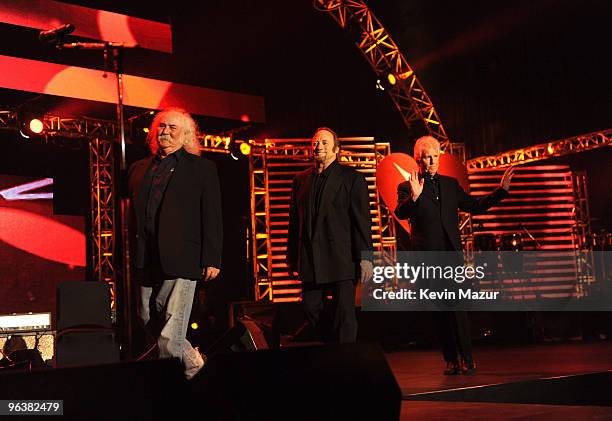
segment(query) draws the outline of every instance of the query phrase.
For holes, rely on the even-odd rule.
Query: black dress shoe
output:
[[[446,368],[443,373],[445,375],[457,375],[461,374],[461,368],[458,362],[447,362],[446,364]]]

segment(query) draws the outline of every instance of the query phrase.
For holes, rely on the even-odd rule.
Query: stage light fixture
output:
[[[44,125],[42,121],[38,118],[34,118],[30,120],[29,124],[29,128],[32,133],[36,134],[40,134],[42,133],[44,129]]]
[[[18,125],[19,132],[22,137],[28,139],[33,136],[38,136],[44,133],[44,123],[42,117],[30,112],[19,112],[17,117]]]
[[[191,323],[191,327],[193,330],[197,330],[199,328],[199,324],[197,322],[193,322]]]
[[[389,90],[393,88],[397,83],[398,80],[395,74],[391,73],[389,73],[384,76],[385,77],[381,76],[381,78],[376,80],[376,89],[382,91]]]
[[[251,145],[244,141],[236,141],[232,139],[227,149],[228,149],[232,158],[237,161],[242,158],[244,158],[250,154],[251,150]]]
[[[249,155],[251,152],[251,147],[249,143],[245,142],[244,142],[240,144],[240,152],[244,155]]]

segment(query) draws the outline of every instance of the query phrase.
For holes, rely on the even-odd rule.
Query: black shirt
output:
[[[176,166],[180,159],[185,153],[182,148],[162,159],[159,153],[155,156],[145,174],[142,187],[146,195],[146,202],[144,226],[145,237],[148,241],[155,239],[157,234],[157,218],[160,206],[167,186],[170,180]]]
[[[423,186],[428,189],[432,193],[434,198],[438,201],[440,200],[440,192],[439,177],[437,173],[432,176],[427,171],[424,176],[425,181]]]
[[[335,166],[339,165],[339,164],[336,158],[327,168],[320,173],[313,171],[313,175],[311,195],[311,216],[312,228],[314,228],[319,210],[323,193],[327,179],[329,175]]]
[[[426,171],[424,177],[425,181],[424,184],[424,188],[427,188],[432,194],[438,204],[440,200],[440,181],[439,177],[437,173],[432,176]],[[440,219],[438,220],[439,226],[439,232],[441,237],[437,240],[445,244],[444,250],[453,250],[453,246],[448,237],[448,235],[443,227],[441,215],[441,207],[440,210]]]
[[[159,256],[157,237],[158,229],[158,216],[160,207],[163,200],[164,194],[179,160],[183,157],[186,152],[182,148],[162,159],[159,154],[154,157],[143,178],[143,183],[141,188],[145,195],[145,206],[144,231],[146,244],[145,249],[144,272],[141,274],[143,285],[151,286],[156,284],[167,278],[161,266],[161,262]]]

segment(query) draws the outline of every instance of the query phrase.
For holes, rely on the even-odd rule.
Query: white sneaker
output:
[[[185,375],[187,380],[191,380],[204,366],[207,360],[207,357],[199,351],[199,347],[195,347],[194,350],[196,352],[191,355],[183,355],[183,361],[185,365]]]

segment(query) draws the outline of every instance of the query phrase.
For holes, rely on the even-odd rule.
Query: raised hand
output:
[[[505,172],[501,179],[500,186],[507,191],[508,191],[510,186],[511,180],[514,174],[514,166],[510,166]]]
[[[410,186],[412,199],[415,202],[423,191],[424,179],[419,179],[419,175],[417,170],[411,170],[408,176],[408,181]]]

